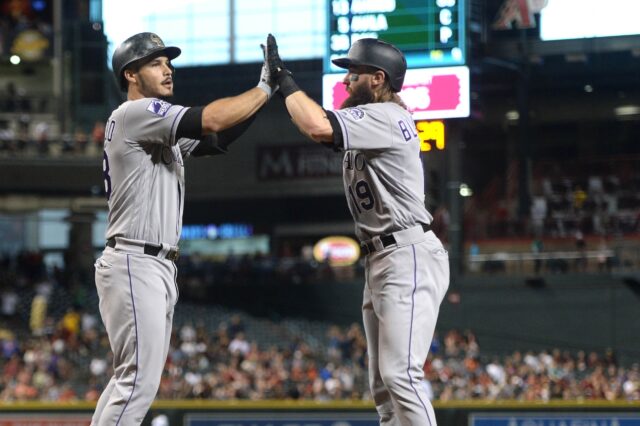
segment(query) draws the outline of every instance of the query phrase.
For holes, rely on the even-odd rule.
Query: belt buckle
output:
[[[168,260],[175,261],[179,258],[179,249],[174,249],[176,250],[171,250],[167,253],[166,257]]]

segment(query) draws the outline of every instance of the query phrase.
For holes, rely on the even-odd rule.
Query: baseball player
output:
[[[104,145],[103,170],[109,210],[106,234],[107,242],[102,255],[95,263],[99,307],[113,354],[114,374],[99,399],[91,425],[140,425],[156,395],[169,347],[174,309],[178,296],[176,261],[181,230],[185,191],[184,162],[185,158],[225,153],[229,145],[248,127],[257,111],[267,102],[274,90],[269,84],[268,68],[264,64],[258,86],[237,96],[217,100],[205,106],[189,107],[171,104],[165,99],[173,94],[173,68],[170,62],[181,53],[179,48],[165,45],[155,33],[143,32],[128,38],[116,50],[112,59],[113,71],[122,90],[127,92],[127,100],[114,111],[107,122]]]
[[[269,34],[267,45],[267,59],[272,77],[278,83],[287,108],[294,122],[303,133],[315,141],[344,152],[343,167],[343,182],[348,205],[355,222],[355,231],[365,255],[365,284],[362,311],[368,347],[370,387],[382,425],[436,425],[435,415],[422,383],[424,379],[423,368],[434,332],[440,304],[449,285],[448,253],[430,228],[432,217],[425,207],[423,170],[420,158],[420,145],[413,119],[397,93],[401,90],[406,70],[406,61],[403,54],[392,45],[372,38],[361,39],[353,44],[346,58],[334,59],[333,63],[348,70],[344,80],[349,96],[339,110],[325,111],[298,88],[290,72],[286,70],[278,54],[275,38]]]

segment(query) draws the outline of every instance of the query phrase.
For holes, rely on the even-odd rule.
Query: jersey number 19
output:
[[[373,208],[375,203],[374,197],[369,185],[366,180],[359,180],[353,185],[348,186],[349,197],[350,197],[358,213],[362,213],[362,210],[369,210]],[[363,154],[358,152],[347,151],[344,158],[345,169],[350,170],[356,169],[360,171],[364,169],[365,165],[365,158]]]

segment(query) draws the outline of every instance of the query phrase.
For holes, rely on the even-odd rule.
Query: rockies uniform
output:
[[[413,120],[408,112],[395,103],[386,102],[327,112],[334,131],[334,143],[345,151],[343,162],[343,182],[348,205],[355,222],[356,235],[360,239],[365,257],[365,285],[363,299],[363,319],[368,345],[370,387],[383,425],[436,425],[434,411],[423,386],[423,368],[434,332],[440,304],[448,288],[449,274],[448,255],[439,240],[427,225],[433,220],[424,205],[424,177],[420,154],[420,143]]]
[[[114,374],[99,399],[92,420],[92,426],[136,426],[142,422],[157,392],[170,342],[174,307],[178,299],[176,258],[181,231],[184,200],[184,160],[191,156],[207,156],[225,153],[228,146],[247,129],[260,107],[266,103],[275,89],[267,83],[271,80],[265,61],[257,87],[237,95],[197,107],[174,105],[164,100],[173,94],[173,67],[170,61],[180,54],[180,48],[165,45],[155,33],[144,32],[132,36],[119,45],[112,58],[112,68],[122,91],[126,91],[128,100],[113,112],[106,125],[104,146],[103,171],[109,210],[105,250],[95,264],[99,307],[113,354]]]
[[[184,161],[197,145],[199,141],[183,138],[175,141],[176,125],[188,108],[170,104],[162,100],[145,98],[126,102],[113,112],[107,123],[104,149],[103,168],[109,211],[106,235],[107,245],[102,255],[96,262],[96,284],[100,302],[99,309],[109,336],[114,358],[115,371],[100,400],[94,416],[93,424],[137,424],[141,422],[157,391],[169,347],[174,307],[178,299],[177,270],[173,261],[177,256],[177,245],[180,237],[184,199]],[[127,420],[129,413],[139,416]]]
[[[288,110],[299,129],[315,141],[343,151],[343,180],[347,202],[355,223],[355,231],[365,255],[365,284],[362,309],[368,348],[370,388],[380,417],[380,424],[386,426],[436,426],[435,414],[423,384],[423,369],[434,332],[440,305],[449,286],[448,254],[430,227],[432,217],[424,206],[424,176],[420,153],[420,143],[412,117],[401,105],[402,101],[396,93],[401,91],[406,71],[406,60],[403,54],[391,44],[372,38],[363,38],[353,43],[347,57],[331,60],[336,65],[349,70],[343,81],[349,94],[343,108],[333,111],[325,111],[298,88],[291,74],[280,59],[274,37],[270,34],[267,41],[267,58],[271,73],[276,79]]]

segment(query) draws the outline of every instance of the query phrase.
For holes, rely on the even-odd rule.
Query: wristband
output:
[[[271,87],[266,83],[262,81],[260,81],[257,86],[259,88],[265,92],[269,98],[272,96],[273,92]]]
[[[292,74],[289,70],[281,69],[277,75],[279,87],[279,93],[286,99],[290,95],[297,91],[301,90],[296,83],[292,76]]]

